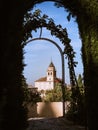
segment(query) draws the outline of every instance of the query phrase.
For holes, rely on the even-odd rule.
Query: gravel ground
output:
[[[29,126],[27,130],[85,130],[85,128],[81,126],[75,125],[71,122],[62,117],[58,117],[60,118],[32,118],[28,120],[29,124]]]

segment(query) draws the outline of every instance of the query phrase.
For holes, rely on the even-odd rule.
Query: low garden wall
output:
[[[37,117],[58,117],[63,116],[63,103],[61,102],[39,102],[33,105],[31,104],[28,105],[28,118]],[[67,112],[69,104],[69,102],[65,102],[65,114]]]

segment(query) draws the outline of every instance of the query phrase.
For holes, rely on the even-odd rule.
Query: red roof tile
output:
[[[39,79],[34,82],[46,82],[47,81],[47,77],[43,77]],[[54,82],[61,82],[62,80],[58,78],[55,78]]]
[[[47,77],[46,79],[46,77],[43,77],[39,79],[34,82],[46,82]]]

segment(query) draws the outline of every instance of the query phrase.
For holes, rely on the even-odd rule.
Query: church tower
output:
[[[48,81],[53,82],[54,82],[54,80],[56,77],[56,70],[54,65],[52,61],[51,62],[47,70],[47,81],[50,82]]]
[[[35,81],[35,87],[38,88],[38,91],[45,90],[43,91],[50,90],[54,89],[56,83],[61,83],[61,80],[60,79],[56,77],[56,70],[54,65],[52,61],[51,61],[50,65],[48,67],[46,72],[46,76],[45,77],[41,77],[41,78]]]

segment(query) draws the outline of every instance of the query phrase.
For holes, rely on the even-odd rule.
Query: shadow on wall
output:
[[[40,103],[42,102],[38,103],[38,110],[37,108],[38,116],[41,117],[56,117],[55,109],[57,108],[54,109],[53,107],[54,107],[52,104],[52,103],[45,102],[44,104],[44,102]]]
[[[28,118],[37,117],[59,117],[63,116],[63,109],[62,104],[63,106],[62,102],[39,102],[33,105],[31,104],[28,105]],[[67,112],[69,104],[69,102],[66,102],[65,105],[65,111],[66,109],[65,114]]]

